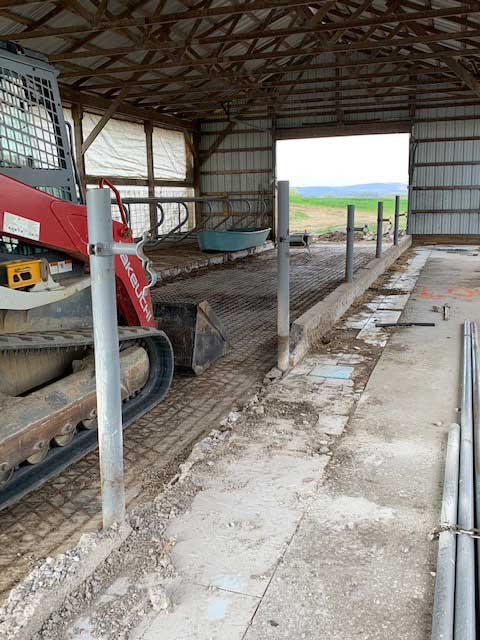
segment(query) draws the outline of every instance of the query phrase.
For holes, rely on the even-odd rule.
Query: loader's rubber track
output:
[[[140,344],[148,354],[150,366],[147,382],[136,396],[123,403],[122,412],[124,428],[150,410],[166,396],[171,385],[173,374],[173,350],[166,334],[159,330],[141,327],[118,327],[120,347],[134,343]],[[0,510],[12,505],[23,496],[37,488],[71,464],[77,461],[98,446],[97,429],[78,431],[71,443],[67,446],[51,448],[45,460],[35,465],[18,467],[10,481],[0,489]],[[66,330],[62,331],[21,334],[3,334],[0,338],[0,351],[13,351],[68,348],[79,346],[93,346],[93,335],[91,330]]]

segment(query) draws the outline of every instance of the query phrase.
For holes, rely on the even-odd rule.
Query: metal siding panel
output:
[[[260,120],[249,123],[240,123],[236,126],[241,132],[233,130],[222,142],[217,151],[228,149],[243,149],[237,152],[215,153],[202,165],[200,180],[201,192],[212,193],[240,193],[257,192],[261,187],[270,189],[273,176],[273,151],[248,151],[249,148],[272,147],[272,136],[270,131],[253,129],[247,132],[243,132],[251,123],[256,127],[271,128],[270,121]],[[222,123],[206,123],[201,124],[201,150],[207,150],[215,142],[216,136],[212,131],[221,131],[226,125]],[[269,173],[248,173],[253,170],[269,170]]]
[[[439,166],[415,167],[411,185],[440,188],[427,191],[412,191],[411,209],[432,211],[435,213],[414,214],[409,221],[410,233],[423,234],[479,234],[480,215],[471,211],[480,209],[480,189],[444,189],[439,187],[473,186],[480,185],[480,165],[446,165]],[[415,124],[415,138],[431,138],[434,141],[419,143],[416,158],[416,163],[459,163],[473,161],[480,161],[480,142],[471,140],[435,141],[435,138],[454,137],[460,138],[480,136],[480,107],[465,107],[422,110],[420,117],[438,118],[436,122],[420,123]],[[478,116],[478,120],[448,120],[444,118],[464,116]],[[459,213],[441,213],[445,210],[459,210]]]

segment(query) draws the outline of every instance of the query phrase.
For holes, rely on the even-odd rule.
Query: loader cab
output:
[[[76,183],[70,142],[63,114],[57,80],[57,72],[42,55],[9,42],[0,42],[0,172],[15,179],[65,200],[78,202]]]

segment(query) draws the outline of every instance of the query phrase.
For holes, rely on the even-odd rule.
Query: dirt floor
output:
[[[216,424],[235,406],[240,406],[260,382],[275,360],[276,282],[275,252],[268,252],[259,256],[200,271],[189,276],[179,277],[157,288],[154,293],[156,299],[196,302],[207,299],[227,329],[231,342],[231,352],[202,376],[177,375],[170,393],[166,400],[128,429],[125,434],[125,462],[127,498],[130,505],[157,494],[166,477],[173,475],[194,442]],[[75,544],[83,532],[98,528],[100,518],[98,456],[94,453],[77,463],[11,508],[3,511],[0,517],[0,589],[3,596],[42,558],[54,555]],[[302,249],[292,251],[291,268],[291,316],[293,320],[333,290],[342,280],[344,272],[344,245],[315,246],[310,254]],[[355,268],[364,265],[372,256],[373,247],[361,247],[356,251]]]

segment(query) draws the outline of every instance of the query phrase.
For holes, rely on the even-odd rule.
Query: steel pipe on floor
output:
[[[475,527],[480,530],[480,362],[479,339],[478,328],[476,322],[471,322],[472,348],[472,362],[473,384],[473,450],[474,472],[475,512]],[[477,602],[480,595],[480,540],[476,539],[476,546],[477,570]]]
[[[432,626],[432,640],[452,640],[454,628],[455,584],[456,554],[456,534],[451,531],[442,531],[439,536],[437,566]],[[441,517],[441,522],[455,525],[457,521],[460,440],[460,428],[459,424],[453,424],[449,432],[447,447]]]
[[[460,457],[458,512],[458,527],[469,530],[474,528],[474,488],[473,465],[473,428],[472,391],[473,384],[472,367],[472,329],[470,321],[466,320],[464,325],[462,382]],[[474,540],[471,536],[464,534],[459,534],[457,542],[456,574],[455,589],[455,609],[454,636],[455,640],[475,640],[476,634],[475,607],[475,555]]]

